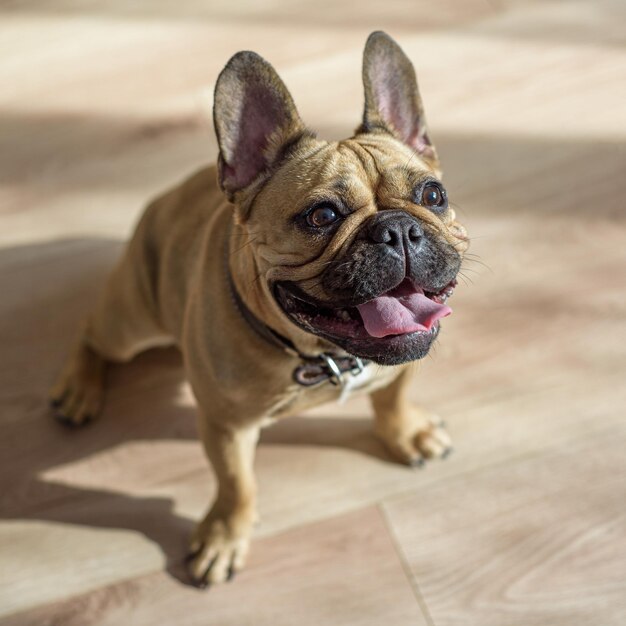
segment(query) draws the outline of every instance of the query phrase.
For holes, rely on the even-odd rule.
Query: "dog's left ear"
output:
[[[214,106],[214,122],[219,146],[218,171],[219,183],[229,199],[236,202],[241,198],[241,192],[261,183],[280,159],[286,145],[292,145],[307,132],[301,120],[288,90],[271,65],[256,53],[243,50],[231,58],[219,76],[215,87]]]
[[[433,166],[438,167],[437,153],[429,137],[422,102],[418,89],[415,71],[411,62],[395,41],[382,31],[376,31],[369,36],[365,47],[363,59],[363,80],[365,95],[365,104],[363,121],[357,132],[364,133],[380,130],[391,134],[415,150]]]

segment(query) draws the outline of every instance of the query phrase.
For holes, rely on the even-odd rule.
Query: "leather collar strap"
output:
[[[317,356],[306,355],[300,352],[290,340],[277,333],[262,322],[250,311],[241,298],[236,288],[227,263],[226,270],[231,296],[236,307],[243,318],[254,331],[268,342],[287,353],[300,359],[302,363],[293,370],[293,380],[302,386],[309,387],[327,381],[334,385],[344,386],[345,382],[345,374],[349,372],[353,376],[359,375],[370,362],[353,356],[341,356],[330,353],[322,353]]]

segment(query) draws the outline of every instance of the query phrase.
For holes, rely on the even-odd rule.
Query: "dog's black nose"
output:
[[[384,211],[378,213],[371,218],[367,230],[367,236],[373,242],[379,244],[386,244],[400,252],[404,248],[416,250],[420,247],[424,234],[422,227],[414,217],[402,211]]]

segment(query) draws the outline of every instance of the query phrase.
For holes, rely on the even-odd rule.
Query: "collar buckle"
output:
[[[324,361],[326,367],[328,370],[328,379],[331,384],[338,386],[343,386],[344,382],[343,373],[340,367],[330,354],[326,353],[322,353],[318,356]]]
[[[336,386],[339,386],[345,389],[347,385],[346,373],[356,377],[361,374],[369,362],[354,356],[348,356],[342,357],[333,355],[329,353],[322,353],[316,357],[306,357],[301,365],[295,368],[293,375],[294,380],[300,385],[307,387],[316,385],[327,381]]]
[[[357,376],[362,373],[367,363],[362,360],[362,359],[358,357],[354,357],[354,365],[350,371],[351,374],[356,377]]]

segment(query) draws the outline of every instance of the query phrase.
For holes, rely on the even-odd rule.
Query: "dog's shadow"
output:
[[[0,286],[5,297],[0,314],[0,341],[3,346],[5,382],[0,392],[0,456],[3,460],[1,510],[5,519],[44,520],[92,527],[134,530],[159,546],[165,558],[167,572],[182,582],[189,582],[184,567],[186,545],[195,521],[176,513],[173,498],[134,496],[112,490],[70,485],[49,476],[60,468],[85,461],[129,443],[186,440],[198,443],[194,403],[180,401],[185,379],[180,355],[176,349],[162,349],[146,352],[128,364],[112,367],[108,387],[107,404],[100,420],[76,431],[56,423],[46,403],[47,390],[62,363],[80,320],[87,311],[124,244],[104,239],[77,239],[6,249],[0,252]],[[374,439],[368,419],[336,418],[331,429],[327,417],[297,417],[282,421],[263,432],[260,445],[298,445],[348,448],[381,459],[389,460],[382,446]],[[208,494],[215,483],[207,463],[206,482],[201,491]],[[86,479],[99,483],[91,473]]]

